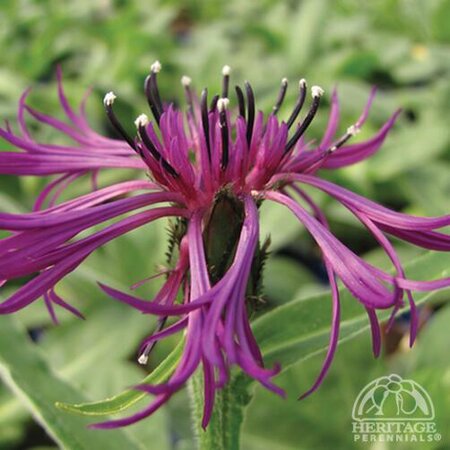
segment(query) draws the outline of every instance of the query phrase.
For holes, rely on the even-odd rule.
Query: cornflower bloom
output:
[[[359,119],[341,136],[336,137],[339,118],[339,105],[336,91],[332,96],[328,124],[320,144],[304,141],[304,135],[317,113],[324,91],[318,86],[312,86],[310,106],[302,119],[298,119],[308,96],[306,80],[300,80],[294,109],[286,120],[279,120],[278,115],[289,83],[283,78],[274,107],[268,116],[256,111],[254,93],[250,84],[235,88],[237,108],[231,110],[229,101],[230,67],[223,67],[222,93],[209,100],[206,88],[197,98],[188,77],[182,78],[188,109],[185,114],[173,105],[162,103],[157,83],[161,65],[155,61],[145,82],[145,93],[154,121],[143,114],[136,119],[137,135],[129,136],[112,108],[116,97],[111,91],[103,98],[106,114],[121,139],[117,140],[101,136],[91,129],[86,120],[84,99],[79,111],[72,110],[63,92],[60,70],[58,74],[59,100],[68,121],[62,121],[31,108],[26,102],[27,91],[20,100],[17,120],[20,133],[16,134],[8,123],[0,135],[20,150],[0,152],[0,172],[13,175],[57,176],[37,198],[34,211],[26,214],[0,213],[0,228],[11,233],[0,242],[0,278],[3,284],[18,277],[33,276],[0,305],[0,314],[14,313],[42,297],[52,317],[56,321],[55,304],[81,315],[55,292],[57,282],[78,267],[92,252],[117,237],[162,218],[175,218],[171,249],[174,261],[158,294],[151,300],[143,299],[100,283],[100,288],[113,298],[142,312],[160,317],[158,329],[142,343],[138,361],[144,365],[156,341],[184,331],[184,349],[177,368],[166,383],[135,387],[155,396],[150,405],[133,416],[93,425],[100,428],[112,428],[131,424],[150,415],[168,400],[201,366],[204,377],[204,410],[202,426],[206,427],[212,414],[216,390],[221,389],[229,379],[231,366],[237,366],[246,374],[277,394],[285,394],[272,380],[280,367],[266,368],[250,325],[251,295],[257,288],[265,247],[259,240],[259,206],[264,201],[278,203],[289,209],[307,230],[320,248],[331,288],[332,318],[329,346],[321,371],[307,395],[320,385],[331,363],[338,341],[340,312],[337,278],[366,309],[371,327],[375,355],[380,352],[380,329],[375,310],[392,309],[392,318],[402,305],[405,294],[411,310],[411,345],[417,332],[417,314],[410,291],[430,291],[450,285],[450,278],[431,281],[408,280],[387,234],[427,249],[450,251],[450,236],[435,230],[450,224],[450,216],[423,218],[392,211],[318,176],[319,169],[338,169],[366,159],[378,150],[399,114],[395,112],[374,136],[367,141],[351,144],[347,143],[365,122],[375,94],[374,89]],[[376,240],[392,262],[395,272],[388,273],[363,260],[331,233],[324,213],[305,191],[304,187],[311,187],[334,198],[353,214]],[[76,179],[89,174],[95,179],[99,170],[124,168],[145,172],[150,180],[133,180],[99,188],[77,198],[59,203],[59,195]],[[72,141],[72,145],[43,144],[34,140],[25,121],[26,112],[42,123],[58,130]],[[179,317],[168,326],[166,319],[173,316]],[[92,227],[105,224],[101,230]]]

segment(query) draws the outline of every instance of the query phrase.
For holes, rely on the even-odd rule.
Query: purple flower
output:
[[[55,285],[66,275],[74,270],[95,250],[115,238],[163,217],[175,217],[178,231],[173,241],[179,256],[154,300],[142,299],[101,284],[101,288],[113,298],[145,313],[160,316],[159,329],[142,343],[139,361],[144,364],[155,342],[183,330],[185,337],[184,351],[176,370],[165,384],[136,386],[155,397],[146,409],[130,417],[95,425],[101,429],[128,425],[150,415],[180,389],[199,367],[203,368],[205,392],[203,427],[207,426],[213,409],[215,392],[227,383],[233,365],[275,393],[284,394],[271,380],[280,368],[265,368],[249,322],[247,302],[249,285],[254,283],[254,269],[263,250],[259,242],[259,206],[262,201],[275,202],[288,208],[308,231],[321,249],[332,292],[333,318],[328,351],[320,374],[306,396],[320,385],[331,363],[338,341],[340,314],[337,277],[366,310],[371,324],[375,355],[380,351],[380,333],[376,309],[392,309],[392,317],[402,306],[405,293],[411,309],[411,345],[416,335],[417,317],[411,291],[429,291],[450,285],[450,279],[415,281],[407,279],[388,234],[424,248],[443,251],[450,251],[450,237],[435,230],[450,224],[450,216],[426,218],[405,215],[386,208],[319,177],[318,169],[336,169],[361,161],[377,152],[399,114],[398,110],[370,140],[354,144],[347,143],[365,122],[375,94],[374,89],[361,116],[341,137],[335,137],[339,119],[338,93],[333,92],[330,118],[320,144],[305,141],[303,136],[317,113],[324,92],[318,85],[311,88],[312,100],[303,120],[297,120],[307,98],[307,83],[301,79],[296,104],[287,120],[279,120],[277,115],[287,89],[287,80],[283,79],[275,106],[268,116],[256,111],[254,94],[250,84],[236,88],[237,108],[231,108],[229,102],[229,67],[224,67],[222,93],[209,101],[206,89],[197,97],[187,76],[182,78],[188,106],[185,113],[161,100],[156,80],[161,67],[156,61],[145,83],[145,92],[154,121],[141,114],[136,120],[137,136],[129,136],[113,111],[115,96],[112,92],[105,95],[104,104],[108,118],[122,139],[115,140],[100,136],[89,127],[84,114],[84,100],[78,113],[69,104],[62,89],[61,74],[58,70],[59,99],[68,122],[61,121],[33,109],[26,104],[27,91],[20,100],[17,120],[20,131],[17,135],[8,124],[0,135],[20,150],[0,152],[0,173],[43,176],[58,175],[38,197],[33,212],[25,214],[0,213],[0,228],[11,233],[0,242],[0,284],[26,275],[33,277],[0,305],[0,314],[13,313],[42,297],[52,317],[56,322],[55,305],[80,313],[55,293]],[[325,215],[303,189],[307,186],[324,192],[338,201],[354,215],[375,238],[392,262],[395,273],[388,273],[363,260],[330,233]],[[25,112],[42,123],[58,130],[72,141],[73,145],[53,145],[36,142],[26,126]],[[95,185],[99,169],[141,169],[149,174],[151,181],[128,181],[100,188]],[[88,174],[93,177],[94,191],[71,200],[58,202],[59,195],[75,180]],[[216,235],[215,223],[225,222],[231,236]],[[224,242],[227,251],[214,253],[214,246]],[[177,320],[165,327],[166,317],[177,316]],[[103,224],[102,229],[92,227]]]

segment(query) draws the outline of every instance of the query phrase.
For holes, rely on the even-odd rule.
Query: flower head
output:
[[[146,409],[130,417],[97,425],[107,428],[131,424],[151,414],[169,399],[201,366],[204,374],[205,394],[203,426],[207,426],[213,410],[215,392],[229,381],[230,367],[234,365],[269,389],[283,396],[283,391],[271,380],[280,367],[266,368],[249,322],[248,294],[255,284],[254,273],[264,249],[259,240],[259,205],[264,201],[279,203],[290,210],[311,235],[321,250],[331,287],[333,315],[328,351],[321,372],[307,395],[319,386],[331,363],[338,341],[340,316],[338,278],[367,311],[372,330],[375,355],[380,351],[380,333],[376,309],[393,309],[392,318],[402,305],[406,294],[412,311],[411,344],[416,334],[417,320],[411,291],[436,289],[450,285],[450,279],[415,281],[407,279],[388,234],[424,248],[450,251],[450,237],[435,230],[450,224],[450,216],[426,218],[410,216],[390,210],[320,177],[317,172],[322,169],[335,169],[359,162],[377,151],[397,118],[398,110],[370,140],[353,144],[348,143],[364,124],[375,94],[374,89],[362,114],[344,135],[336,137],[339,118],[338,94],[333,92],[329,121],[320,144],[305,141],[304,135],[319,109],[324,90],[318,86],[311,87],[309,97],[306,80],[299,80],[297,101],[291,113],[284,121],[277,117],[288,87],[288,79],[283,79],[274,105],[268,117],[256,110],[254,93],[250,83],[235,88],[236,102],[230,101],[230,66],[223,67],[222,93],[211,98],[205,88],[197,98],[190,77],[182,77],[187,103],[186,113],[161,100],[157,80],[162,65],[155,61],[145,82],[145,93],[153,120],[143,113],[135,119],[136,135],[130,136],[114,112],[114,104],[121,99],[111,91],[103,97],[106,114],[121,139],[117,140],[100,136],[90,128],[85,117],[83,101],[80,111],[74,112],[64,94],[59,70],[59,99],[69,123],[44,115],[26,104],[26,93],[20,98],[17,121],[20,131],[17,135],[9,125],[0,130],[0,135],[20,150],[0,153],[0,173],[43,176],[58,175],[39,195],[33,212],[26,214],[0,213],[0,228],[12,233],[0,241],[0,279],[3,283],[15,278],[32,275],[31,279],[0,305],[0,314],[13,313],[42,297],[52,317],[56,322],[55,304],[81,315],[55,292],[55,285],[66,275],[77,268],[92,252],[117,237],[164,217],[173,217],[177,223],[174,239],[178,258],[157,295],[152,300],[142,299],[100,283],[101,288],[113,298],[142,312],[160,317],[158,329],[142,343],[138,361],[143,365],[157,340],[184,331],[185,343],[182,358],[170,379],[163,384],[137,386],[155,397]],[[349,210],[378,242],[392,262],[396,273],[388,273],[363,260],[331,234],[325,215],[304,190],[306,186],[325,192]],[[36,142],[26,126],[25,113],[62,133],[72,141],[73,145],[53,145]],[[132,180],[100,188],[95,183],[98,170],[124,168],[147,172],[151,180]],[[75,179],[92,174],[94,191],[68,201],[57,202],[60,195]],[[216,232],[217,224],[227,223],[219,237]],[[309,106],[301,121],[299,115],[307,102]],[[167,327],[167,317],[178,317]],[[102,229],[92,227],[103,224]]]

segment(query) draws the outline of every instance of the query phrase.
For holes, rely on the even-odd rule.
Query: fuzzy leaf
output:
[[[331,315],[330,306],[330,293],[325,293],[293,301],[277,308],[256,320],[253,324],[254,333],[268,365],[278,361],[284,369],[327,348],[330,326]],[[416,259],[405,267],[407,275],[410,279],[429,280],[449,276],[450,270],[450,255],[430,252]],[[346,289],[341,288],[342,313],[340,339],[345,340],[355,336],[368,329],[368,322],[365,310],[357,300],[352,297]],[[422,292],[414,295],[415,301],[418,305],[437,296],[439,292]],[[389,315],[389,311],[384,311],[379,314],[380,320],[385,320]],[[407,307],[400,311],[405,312]]]
[[[88,403],[70,404],[72,403],[57,402],[56,406],[61,409],[66,411],[78,413],[83,415],[100,416],[114,414],[125,410],[146,396],[144,392],[133,390],[127,390],[115,396],[104,400]],[[184,341],[181,340],[174,349],[160,365],[151,372],[148,376],[144,378],[140,384],[155,384],[164,382],[172,374],[176,367],[181,356],[184,345]]]
[[[54,405],[55,400],[64,399],[68,402],[83,398],[82,393],[78,391],[55,375],[48,366],[46,360],[40,353],[39,348],[28,339],[25,331],[20,329],[15,319],[6,316],[0,318],[0,375],[5,384],[12,389],[35,418],[61,448],[73,450],[137,448],[137,443],[122,430],[116,430],[106,433],[99,433],[87,428],[88,420],[80,417],[73,417],[62,415]]]

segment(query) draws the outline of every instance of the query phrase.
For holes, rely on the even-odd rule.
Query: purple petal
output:
[[[293,181],[298,181],[315,187],[327,193],[341,202],[349,204],[362,212],[373,221],[393,227],[409,230],[430,230],[450,225],[450,215],[439,217],[418,217],[392,211],[376,203],[346,189],[327,181],[314,176],[306,175],[290,175],[288,178]]]
[[[185,211],[172,208],[159,208],[134,215],[107,227],[103,230],[94,234],[75,243],[72,243],[54,252],[50,259],[58,262],[28,282],[20,288],[11,296],[0,305],[0,314],[5,314],[15,312],[33,302],[46,292],[53,288],[58,281],[73,270],[96,249],[113,239],[141,226],[162,217],[183,215]],[[29,267],[34,268],[33,264],[29,263]]]
[[[121,302],[125,303],[142,312],[157,315],[178,315],[185,314],[199,308],[204,305],[211,302],[210,298],[205,299],[201,298],[185,304],[167,305],[163,305],[143,300],[139,298],[122,292],[100,283],[98,283],[102,290],[111,297]]]
[[[395,296],[377,279],[378,272],[374,271],[373,267],[363,261],[341,243],[321,224],[307,213],[303,208],[290,198],[284,195],[273,191],[270,191],[265,194],[265,198],[272,200],[289,208],[303,224],[314,238],[335,271],[353,295],[361,301],[365,306],[380,308],[387,308],[391,306],[395,303]],[[386,274],[388,280],[393,278]]]

